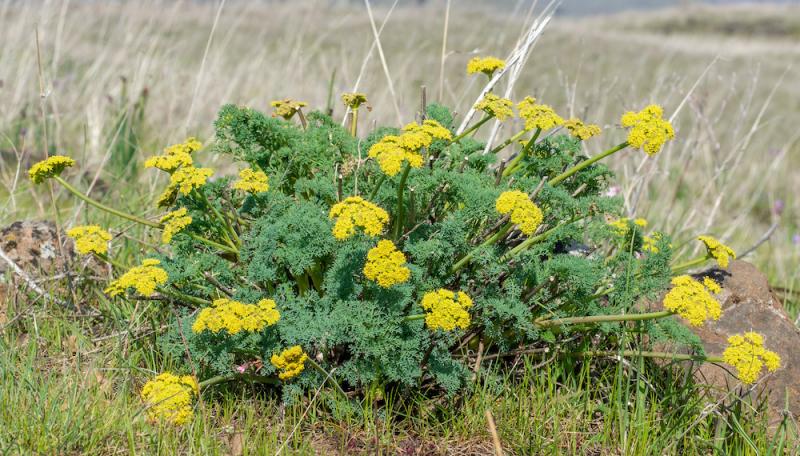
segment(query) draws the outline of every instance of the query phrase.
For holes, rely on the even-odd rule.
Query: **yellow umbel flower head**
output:
[[[601,133],[601,129],[598,125],[592,124],[586,124],[578,118],[571,118],[564,122],[564,127],[568,129],[571,135],[581,140],[585,140],[598,135]]]
[[[281,371],[278,375],[281,380],[288,380],[300,374],[304,369],[304,364],[307,359],[308,361],[308,356],[299,345],[296,345],[286,349],[279,354],[273,354],[270,360],[272,365],[277,369]]]
[[[383,173],[390,177],[395,175],[400,172],[404,161],[414,168],[420,168],[423,164],[423,159],[422,155],[405,147],[401,136],[393,135],[387,135],[370,147],[368,157],[376,159]]]
[[[647,235],[643,236],[642,243],[642,250],[648,252],[655,254],[660,252],[657,246],[658,242],[660,242],[664,235],[660,232],[654,232],[648,236]]]
[[[186,167],[182,167],[177,170],[171,175],[170,186],[176,188],[181,194],[186,195],[190,194],[195,189],[202,187],[207,181],[209,177],[213,174],[213,170],[209,168],[197,168],[193,166]]]
[[[232,188],[255,194],[265,192],[269,190],[268,177],[264,172],[251,169],[252,168],[247,168],[240,171],[239,174],[240,179],[233,184]]]
[[[193,332],[200,333],[205,330],[215,333],[225,330],[228,334],[233,335],[243,331],[257,332],[268,326],[276,324],[280,320],[280,315],[276,308],[276,302],[270,299],[262,299],[256,304],[247,304],[229,299],[224,298],[214,300],[211,306],[201,310],[192,326]]]
[[[467,74],[484,73],[490,79],[495,71],[505,68],[505,61],[496,57],[488,56],[486,57],[475,57],[470,60],[467,65]]]
[[[273,117],[281,117],[288,121],[302,108],[307,106],[307,102],[298,101],[288,98],[281,100],[275,100],[270,103],[274,110],[272,114]]]
[[[193,160],[190,154],[183,152],[179,152],[171,154],[161,155],[151,157],[146,160],[144,166],[147,168],[156,168],[169,173],[172,173],[179,168],[192,166]]]
[[[624,237],[628,236],[629,230],[629,224],[631,221],[629,218],[624,217],[608,223],[610,226],[614,227],[618,235]],[[647,220],[642,218],[637,218],[632,221],[635,225],[641,228],[646,228],[648,224]]]
[[[389,215],[384,209],[357,196],[352,196],[334,205],[329,212],[329,218],[335,221],[333,230],[333,234],[336,239],[343,240],[349,238],[355,234],[356,227],[361,227],[367,235],[374,237],[380,235],[389,220]]]
[[[525,97],[524,100],[518,103],[519,117],[525,120],[525,129],[530,130],[538,128],[544,131],[548,130],[560,125],[564,124],[564,119],[559,116],[550,105],[536,104],[536,99],[531,97]]]
[[[167,423],[175,425],[182,425],[191,421],[193,417],[193,401],[199,394],[199,386],[195,378],[191,376],[178,376],[166,371],[146,383],[141,390],[141,396],[147,408],[147,415],[151,421]]]
[[[403,127],[404,132],[401,136],[401,139],[407,149],[412,150],[418,150],[424,147],[429,147],[435,139],[446,140],[451,140],[452,136],[451,132],[437,121],[430,119],[426,119],[421,126],[415,122],[412,122]]]
[[[673,288],[665,295],[663,302],[664,308],[679,315],[684,318],[693,326],[702,326],[705,321],[709,319],[718,320],[721,315],[721,305],[711,293],[718,293],[720,289],[719,285],[710,278],[704,279],[704,284],[687,275],[682,275],[672,279]]]
[[[735,259],[736,257],[735,251],[715,238],[710,236],[698,236],[697,239],[704,243],[707,249],[708,255],[716,259],[720,267],[727,268],[729,264],[730,259]]]
[[[534,233],[540,225],[543,219],[543,214],[540,208],[532,201],[526,193],[516,190],[503,192],[496,200],[496,209],[499,214],[510,214],[510,218],[511,222],[517,225],[522,233],[526,235],[530,235]]]
[[[168,207],[172,205],[175,201],[177,197],[178,193],[178,188],[172,185],[168,185],[164,192],[159,196],[156,202],[157,207]]]
[[[393,242],[389,240],[380,240],[377,245],[368,252],[367,261],[363,270],[366,277],[371,280],[378,283],[382,288],[388,288],[394,285],[406,282],[410,276],[410,270],[404,266],[406,262],[405,254],[398,250]]]
[[[367,103],[367,98],[365,94],[356,92],[354,93],[344,93],[340,96],[345,106],[353,110],[357,110],[362,104]]]
[[[202,148],[202,143],[194,137],[189,137],[182,143],[175,144],[167,147],[163,150],[166,155],[189,154],[198,151]]]
[[[165,284],[168,280],[168,276],[165,270],[159,267],[160,261],[156,259],[145,259],[140,266],[133,267],[116,280],[112,281],[104,291],[111,297],[124,293],[129,288],[134,288],[140,295],[149,297],[154,294],[157,286]]]
[[[627,142],[633,147],[642,149],[651,156],[656,154],[668,140],[674,139],[674,129],[668,120],[663,119],[663,109],[657,105],[649,105],[639,112],[627,112],[621,118],[621,125],[626,128],[630,128],[628,135]]]
[[[480,101],[473,107],[477,110],[481,110],[500,121],[503,121],[508,118],[513,117],[513,112],[512,108],[513,104],[511,100],[497,96],[490,92],[488,92],[481,101]]]
[[[97,225],[90,225],[86,226],[77,226],[67,231],[67,235],[75,240],[75,248],[81,254],[87,254],[91,252],[99,254],[105,254],[108,250],[108,242],[113,238],[110,234]]]
[[[66,167],[71,167],[75,165],[75,161],[71,158],[66,156],[54,155],[31,166],[28,172],[30,180],[35,184],[38,184],[50,178],[60,175]]]
[[[441,329],[447,331],[451,331],[457,328],[465,329],[469,326],[471,319],[468,309],[472,307],[473,303],[470,297],[462,292],[455,292],[444,289],[438,289],[438,290],[426,293],[423,297],[421,304],[422,308],[426,311],[425,321],[428,328],[432,330]]]
[[[780,367],[781,363],[780,357],[777,353],[767,350],[763,346],[764,342],[763,338],[760,334],[753,332],[748,332],[743,335],[733,335],[728,338],[729,346],[723,351],[723,358],[725,362],[736,369],[738,378],[745,384],[752,384],[757,380],[763,367],[766,367],[769,372],[774,372]]]
[[[167,172],[171,174],[181,167],[191,167],[193,164],[192,153],[202,149],[202,143],[193,137],[189,137],[182,143],[174,144],[165,148],[163,155],[154,156],[147,159],[145,162],[145,168],[156,168]]]
[[[180,232],[192,223],[192,217],[187,214],[188,212],[186,208],[180,208],[180,209],[170,212],[161,218],[160,222],[164,225],[162,235],[162,242],[166,244],[170,243],[174,235]]]

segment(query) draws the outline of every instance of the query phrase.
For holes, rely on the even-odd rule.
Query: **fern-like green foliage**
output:
[[[422,152],[426,162],[403,176],[384,176],[375,160],[367,158],[371,147],[387,135],[401,134],[396,127],[377,128],[359,142],[323,113],[308,113],[305,126],[250,109],[229,105],[222,108],[215,124],[215,144],[195,156],[197,162],[208,152],[228,156],[242,167],[264,172],[269,178],[269,191],[250,195],[233,189],[229,178],[213,180],[194,193],[177,199],[175,208],[187,207],[193,223],[173,238],[171,254],[161,257],[172,289],[210,302],[225,297],[249,304],[272,298],[281,316],[278,322],[261,330],[233,334],[192,331],[196,310],[183,311],[163,346],[174,358],[190,359],[204,376],[246,371],[268,376],[277,374],[270,357],[298,344],[318,368],[306,367],[300,375],[287,381],[288,391],[313,387],[332,378],[346,390],[391,384],[407,387],[434,385],[451,394],[466,385],[478,340],[486,353],[496,353],[498,359],[520,347],[558,343],[613,349],[621,323],[543,329],[538,322],[556,318],[638,311],[642,298],[654,299],[669,285],[670,238],[661,235],[655,249],[645,249],[643,229],[631,223],[624,236],[607,222],[620,217],[621,199],[604,196],[613,176],[604,165],[590,165],[556,187],[545,181],[584,159],[580,141],[560,132],[539,141],[521,161],[511,177],[502,177],[497,156],[483,153],[485,145],[467,136],[457,142],[436,140]],[[380,237],[372,237],[359,230],[354,236],[341,240],[332,235],[331,207],[348,197],[357,195],[388,211],[391,220]],[[430,326],[421,303],[426,293],[439,289],[461,292],[472,298],[468,325],[448,331]],[[496,206],[497,197],[511,189],[531,194],[544,219],[536,233],[526,236],[514,226],[493,242],[487,242],[504,224]],[[386,289],[364,276],[368,253],[380,239],[391,239],[406,257],[409,279]],[[654,337],[693,343],[692,335],[671,319],[642,325]],[[453,130],[453,114],[443,105],[429,105],[426,116]],[[225,245],[227,236],[238,252],[221,251],[196,239],[200,237]]]

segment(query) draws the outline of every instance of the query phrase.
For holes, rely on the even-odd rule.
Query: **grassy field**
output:
[[[429,98],[467,111],[480,87],[462,73],[467,59],[478,54],[506,55],[525,26],[526,8],[515,13],[462,9],[452,2],[443,57],[444,11],[441,4],[419,9],[374,10],[376,26],[380,30],[388,77],[376,49],[369,17],[364,9],[327,7],[325,2],[199,4],[184,2],[69,3],[67,2],[0,3],[0,219],[4,224],[23,219],[90,220],[120,229],[120,222],[76,206],[67,194],[59,194],[57,218],[45,187],[34,189],[24,175],[28,166],[42,157],[44,148],[76,157],[95,195],[141,214],[164,185],[154,174],[140,171],[142,159],[191,134],[207,141],[219,106],[230,101],[267,111],[270,100],[292,96],[320,109],[329,107],[329,83],[336,94],[356,88],[368,94],[372,108],[361,125],[398,124],[414,119],[424,84]],[[290,406],[255,386],[230,386],[201,401],[197,421],[186,430],[159,429],[145,423],[137,393],[144,379],[169,367],[156,350],[161,314],[142,303],[119,309],[102,299],[100,284],[79,297],[91,312],[79,315],[19,297],[7,301],[0,326],[0,452],[56,454],[246,454],[285,453],[487,454],[494,450],[484,411],[492,410],[501,443],[510,454],[692,454],[722,451],[726,454],[783,454],[781,436],[796,437],[796,425],[786,421],[772,438],[759,411],[739,401],[732,407],[712,406],[683,378],[664,378],[654,366],[604,361],[576,365],[543,357],[520,358],[521,369],[513,379],[487,365],[473,393],[444,402],[383,400],[380,408],[337,413],[335,398],[322,391]],[[713,233],[743,253],[769,233],[769,239],[748,255],[784,293],[791,312],[798,311],[791,295],[800,284],[796,266],[800,249],[800,201],[795,197],[800,176],[800,135],[793,126],[800,122],[800,8],[788,6],[708,7],[554,21],[536,46],[526,70],[514,88],[515,100],[532,94],[565,115],[577,115],[602,125],[608,133],[588,146],[591,154],[623,139],[623,130],[614,128],[621,113],[655,101],[675,113],[677,139],[653,160],[631,150],[609,164],[619,176],[628,212],[648,219],[652,227],[672,234],[688,259],[698,233]],[[133,243],[118,258],[132,263],[139,252]],[[344,111],[334,97],[334,116]]]

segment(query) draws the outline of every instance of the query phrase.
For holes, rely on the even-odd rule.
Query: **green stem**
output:
[[[356,109],[352,109],[351,124],[351,135],[356,138],[357,132],[358,110],[358,108],[354,108]]]
[[[493,155],[506,147],[513,142],[517,140],[526,133],[527,133],[528,130],[522,130],[522,131],[509,138],[504,142],[490,151]]]
[[[237,248],[229,246],[224,245],[216,242],[197,235],[193,233],[185,233],[193,239],[197,241],[218,249],[224,251],[231,253],[238,256],[239,252]]]
[[[591,351],[572,353],[575,355],[586,357],[597,356],[612,356],[641,357],[650,358],[671,359],[677,361],[694,361],[711,362],[724,363],[724,358],[717,356],[704,356],[687,354],[683,354],[663,352],[646,351],[630,350],[624,350],[620,351]]]
[[[410,171],[410,165],[406,164],[399,183],[397,191],[397,209],[395,217],[395,231],[394,240],[397,241],[400,237],[404,223],[404,209],[403,198],[406,181]]]
[[[673,275],[677,275],[685,271],[694,267],[702,264],[711,258],[710,256],[706,255],[707,256],[697,258],[678,265],[672,267],[671,271]]]
[[[326,380],[330,380],[330,381],[338,392],[344,397],[348,397],[336,380],[334,379],[332,375],[323,368],[315,361],[310,357],[306,361],[320,373],[325,376]]]
[[[570,168],[549,181],[550,185],[554,186],[578,172],[598,161],[623,149],[630,144],[626,141],[595,156],[580,163]]]
[[[657,312],[626,314],[604,315],[560,318],[534,321],[534,325],[540,328],[556,327],[558,326],[578,324],[588,324],[608,322],[639,321],[658,319],[674,315],[672,311],[661,311]]]
[[[120,211],[105,205],[97,201],[82,193],[59,176],[52,177],[71,193],[88,204],[94,207],[124,219],[150,227],[161,229],[162,225],[161,224],[144,219]]]
[[[196,198],[200,200],[214,215],[223,225],[225,228],[219,231],[226,243],[232,248],[238,250],[237,246],[231,238],[231,233],[238,241],[238,238],[232,229],[226,217],[223,216],[214,206],[204,193],[203,193],[198,190],[194,190],[193,192]]]
[[[526,144],[517,156],[511,161],[503,172],[503,177],[506,177],[516,171],[517,167],[521,161],[527,154],[533,146],[541,133],[541,128],[538,128],[532,137]]]
[[[369,196],[368,201],[372,202],[376,196],[380,188],[386,179],[386,175],[385,174],[381,174],[381,175],[372,191]]]
[[[530,237],[512,249],[501,258],[501,261],[506,261],[509,259],[525,250],[535,243],[544,240],[557,230],[565,226],[575,222],[585,217],[586,216],[581,216],[573,218],[550,229],[536,236]]]
[[[462,139],[471,133],[479,128],[488,121],[494,117],[490,115],[487,115],[475,124],[451,140],[451,144],[457,143]]]
[[[496,233],[490,237],[476,248],[472,250],[455,264],[451,268],[450,272],[452,275],[470,263],[478,251],[497,242],[498,240],[502,239],[514,225],[513,223],[509,222]]]
[[[426,316],[426,314],[415,314],[417,315],[412,315],[404,317],[403,320],[405,322],[420,320],[424,319]]]
[[[168,288],[158,287],[157,289],[160,293],[171,297],[176,299],[198,305],[206,306],[211,305],[211,301],[196,297],[184,294],[180,292],[169,289]]]
[[[204,389],[222,383],[235,380],[242,380],[251,382],[277,385],[281,383],[277,378],[264,376],[260,376],[252,374],[229,374],[225,375],[219,375],[205,380],[199,383],[199,388]]]

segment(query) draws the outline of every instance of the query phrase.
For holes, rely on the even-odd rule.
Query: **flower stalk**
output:
[[[596,162],[617,152],[625,148],[630,144],[626,141],[603,152],[572,167],[550,180],[549,183],[554,186],[566,179]]]
[[[479,128],[494,117],[488,114],[479,121],[457,136],[452,139],[451,144],[458,143],[462,139],[475,131]]]

